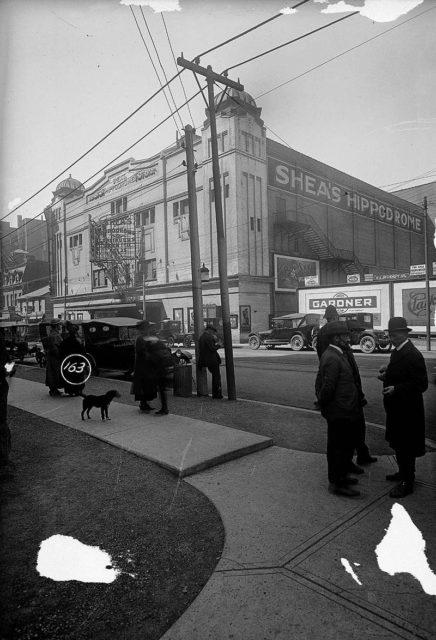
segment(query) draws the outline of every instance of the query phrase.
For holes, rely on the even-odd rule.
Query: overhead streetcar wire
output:
[[[123,125],[150,102],[165,88],[186,70],[182,68],[161,88],[154,93],[136,108],[85,152],[65,168],[57,175],[18,205],[7,214],[0,219],[0,221],[11,215],[21,208],[48,187],[89,154]],[[194,61],[200,57],[225,45],[283,15],[285,15],[281,13],[274,16],[227,40],[220,43],[212,48],[197,55],[191,60]],[[291,7],[295,8],[309,1],[305,0]]]
[[[140,9],[143,19],[144,23],[146,27],[152,43],[159,63],[163,73],[165,79],[168,83],[168,79],[157,48],[155,44],[154,39],[151,32],[144,14],[142,7]],[[177,114],[180,120],[182,130],[183,128],[183,122],[180,115],[179,111],[170,86],[168,84],[168,90],[171,96],[174,106],[177,110]]]
[[[340,22],[359,14],[361,12],[356,11],[324,25],[284,43],[283,43],[264,52],[255,56],[253,56],[241,62],[231,66],[226,69],[224,73],[260,58],[268,54],[278,50],[284,47],[306,38],[320,31],[330,27]]]
[[[149,57],[151,63],[155,72],[157,78],[162,90],[170,112],[171,112],[172,108],[166,93],[163,89],[163,84],[155,64],[152,57],[149,49],[143,35],[139,24],[134,13],[132,6],[130,4],[130,9],[138,30],[140,36]],[[180,130],[177,122],[175,116],[173,116],[174,123],[177,130],[180,132]],[[174,103],[174,97],[173,100]]]
[[[172,55],[176,69],[178,69],[177,62],[173,49],[171,41],[165,20],[163,13],[162,11],[161,14],[162,21],[164,26],[168,41]],[[182,78],[179,74],[179,79],[183,92],[185,98],[187,101],[187,96]],[[195,130],[196,128],[190,107],[188,102],[187,106],[193,127]]]
[[[286,81],[260,94],[255,97],[256,100],[310,73],[315,70],[316,70],[354,50],[402,26],[407,23],[420,17],[430,11],[436,9],[436,5],[435,5],[420,13],[390,28],[385,30],[378,34],[346,50],[313,67],[298,75],[293,77]]]

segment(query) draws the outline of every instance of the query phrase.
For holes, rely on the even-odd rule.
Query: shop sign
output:
[[[425,264],[421,264],[419,265],[410,265],[410,275],[416,276],[419,275],[425,275],[426,273],[426,266]]]
[[[411,289],[404,289],[402,292],[402,300],[403,314],[409,326],[422,326],[426,323],[427,313],[427,296],[425,288],[413,288]],[[430,290],[430,309],[431,325],[436,327],[436,319],[435,315],[436,307],[436,288],[432,287]]]
[[[268,162],[268,184],[324,203],[333,205],[345,210],[412,231],[423,233],[423,218],[407,210],[399,209],[376,198],[363,194],[307,171],[269,157]]]
[[[338,312],[345,312],[349,311],[377,309],[378,305],[378,297],[374,295],[354,296],[349,296],[343,292],[339,292],[331,297],[327,297],[311,298],[309,301],[309,311],[324,311],[330,305],[334,306]]]
[[[156,165],[148,168],[131,173],[131,172],[120,175],[109,180],[107,185],[103,187],[93,194],[87,195],[87,203],[110,194],[113,192],[123,188],[130,184],[138,182],[156,174],[158,170]]]
[[[319,284],[319,276],[305,276],[304,280],[305,286],[318,286]]]
[[[347,276],[347,283],[360,283],[361,279],[360,275],[358,274],[350,274],[348,275]]]

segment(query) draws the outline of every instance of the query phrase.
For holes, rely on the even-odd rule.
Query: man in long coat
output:
[[[316,393],[322,415],[327,421],[327,456],[329,487],[329,491],[339,495],[351,497],[359,496],[360,492],[350,487],[359,481],[355,478],[349,478],[350,463],[355,449],[361,423],[361,395],[352,368],[345,352],[348,347],[350,339],[349,331],[345,322],[333,321],[326,325],[325,334],[329,340],[329,345],[322,354],[316,384]]]
[[[387,480],[399,481],[398,485],[389,493],[392,498],[402,498],[413,492],[416,458],[425,455],[425,423],[423,395],[428,386],[428,377],[423,356],[407,337],[410,330],[404,317],[394,317],[389,320],[388,330],[390,338],[395,348],[392,352],[388,366],[380,369],[380,378],[383,382],[383,398],[386,415],[386,439],[394,450],[399,472],[386,476]]]
[[[223,399],[222,391],[220,368],[221,358],[217,351],[221,346],[218,340],[216,328],[212,325],[207,325],[199,340],[199,361],[198,365],[201,367],[207,367],[212,376],[212,397],[216,399]]]

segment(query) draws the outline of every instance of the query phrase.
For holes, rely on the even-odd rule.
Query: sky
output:
[[[159,89],[160,85],[135,22],[134,13],[156,65],[161,72],[146,26],[146,21],[168,78],[177,73],[165,29],[166,25],[174,53],[189,59],[295,4],[272,0],[137,0],[130,6],[115,0],[1,0],[0,5],[0,81],[3,88],[0,106],[0,217],[16,226],[16,216],[35,217],[49,204],[56,185],[70,174],[90,187],[117,156],[170,114],[162,93],[71,169],[65,169]],[[310,0],[249,34],[202,57],[199,63],[220,72],[256,55],[347,15],[346,20],[229,71],[229,78],[240,81],[262,109],[267,136],[371,184],[389,190],[436,180],[436,139],[434,49],[436,26],[436,0]],[[148,158],[176,141],[176,125],[172,118],[119,158]],[[193,122],[199,134],[205,117],[205,103],[200,95],[190,103]],[[198,90],[193,74],[185,70],[181,76],[188,98]],[[186,101],[178,79],[171,84],[177,106]],[[192,124],[190,112],[184,107],[178,127]],[[52,181],[25,205],[21,203]]]

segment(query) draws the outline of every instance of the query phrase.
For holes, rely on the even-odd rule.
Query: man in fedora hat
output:
[[[399,482],[389,494],[394,498],[402,498],[413,492],[416,458],[425,455],[425,423],[423,395],[428,386],[428,377],[423,356],[408,338],[411,329],[407,326],[406,318],[400,317],[394,317],[389,320],[388,329],[389,336],[394,347],[388,365],[381,367],[378,378],[383,381],[383,400],[386,413],[386,439],[394,450],[398,467],[398,472],[386,476],[387,480]]]
[[[329,345],[324,351],[320,360],[319,373],[316,384],[316,392],[321,412],[327,423],[327,456],[329,491],[336,494],[349,497],[359,496],[360,492],[351,487],[358,482],[356,478],[349,478],[350,465],[358,437],[361,422],[362,404],[361,392],[358,387],[352,368],[345,352],[349,348],[350,336],[346,322],[340,321],[333,321],[325,325],[325,334],[329,341]]]

